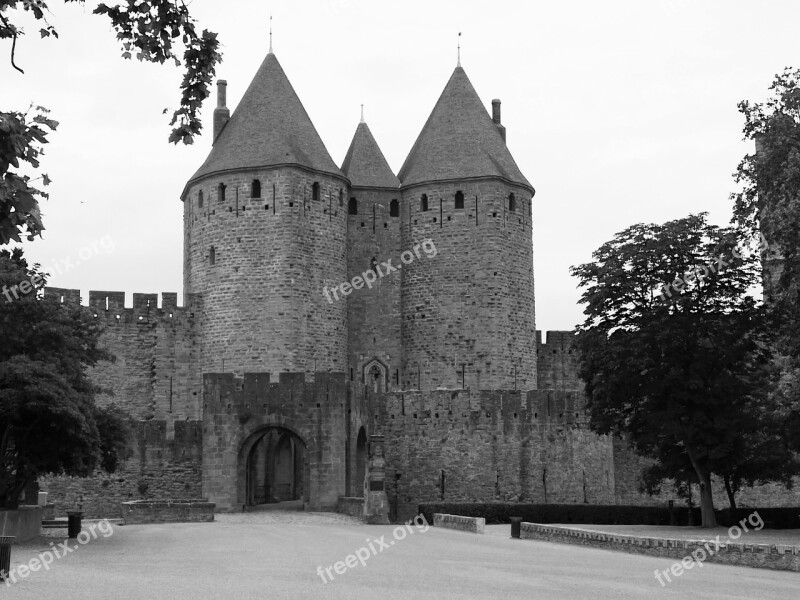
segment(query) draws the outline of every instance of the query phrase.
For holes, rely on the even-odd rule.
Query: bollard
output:
[[[511,524],[511,538],[519,539],[520,537],[521,526],[522,518],[520,517],[510,517],[509,520]]]
[[[77,538],[81,532],[82,528],[81,517],[82,519],[82,511],[67,511],[68,519],[68,538]]]
[[[0,580],[5,580],[10,570],[11,546],[16,536],[0,536]]]

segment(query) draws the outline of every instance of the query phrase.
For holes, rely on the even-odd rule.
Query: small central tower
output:
[[[304,372],[310,381],[313,371],[344,371],[347,364],[347,315],[345,302],[327,303],[321,290],[346,282],[347,271],[345,199],[348,193],[348,180],[336,166],[273,52],[269,52],[233,114],[228,117],[224,82],[220,82],[212,151],[198,171],[191,177],[182,195],[184,206],[184,291],[202,296],[201,372],[271,372],[276,380],[280,372]]]

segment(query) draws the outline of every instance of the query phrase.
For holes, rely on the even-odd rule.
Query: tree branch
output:
[[[24,70],[17,66],[15,62],[15,52],[17,39],[17,35],[16,28],[13,28],[2,14],[0,14],[0,20],[2,20],[3,25],[11,31],[13,32],[12,48],[11,53],[11,65],[17,70],[24,75]]]

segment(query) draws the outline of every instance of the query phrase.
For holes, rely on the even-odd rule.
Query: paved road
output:
[[[116,527],[110,537],[99,536],[57,560],[45,571],[39,570],[0,592],[5,598],[110,600],[115,599],[230,599],[237,600],[285,598],[362,599],[483,599],[492,598],[624,600],[645,598],[775,600],[800,598],[800,574],[708,564],[687,572],[662,589],[654,577],[654,570],[670,568],[671,560],[566,545],[508,539],[500,535],[478,535],[431,528],[426,531],[414,526],[402,536],[393,526],[367,526],[338,515],[297,513],[220,515],[215,523]],[[51,539],[42,539],[13,549],[12,568],[28,561],[50,547]],[[370,557],[339,575],[332,566],[360,549]],[[323,584],[317,567],[330,567],[333,580]]]

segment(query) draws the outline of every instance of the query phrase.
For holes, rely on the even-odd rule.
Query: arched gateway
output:
[[[242,503],[247,506],[254,506],[295,501],[308,501],[308,463],[306,454],[306,444],[298,434],[286,428],[277,426],[269,426],[260,429],[249,436],[245,442],[240,453],[240,459],[243,463],[244,485],[240,485],[240,490],[243,494]]]

